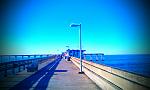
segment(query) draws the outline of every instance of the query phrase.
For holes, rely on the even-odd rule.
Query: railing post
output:
[[[90,61],[92,61],[92,54],[90,54]]]
[[[10,56],[8,56],[8,62],[12,61],[10,60]]]
[[[98,61],[98,54],[96,54],[96,61]]]
[[[15,61],[17,61],[17,56],[15,54]]]
[[[23,61],[23,69],[25,70],[26,63],[27,62]],[[24,58],[23,54],[22,56],[22,60]]]
[[[30,57],[32,56],[28,55],[28,59],[32,58]]]
[[[103,54],[101,54],[101,60],[104,61],[103,58]]]
[[[36,59],[36,55],[34,55],[34,59]]]
[[[0,63],[2,63],[2,56],[0,56]]]
[[[30,63],[30,62],[29,58],[30,60],[30,55],[28,55],[28,60],[27,58],[28,62],[28,68]]]
[[[5,65],[4,77],[7,77],[7,62]]]
[[[49,57],[49,55],[47,55],[47,60]]]
[[[20,65],[20,61],[18,61],[19,67],[19,73],[21,70]]]
[[[41,54],[38,62],[40,63],[41,62],[41,58],[42,56]]]
[[[14,75],[15,73],[15,64],[13,60],[13,64],[12,67],[13,65],[12,72]]]
[[[84,60],[86,60],[86,55],[84,53]]]

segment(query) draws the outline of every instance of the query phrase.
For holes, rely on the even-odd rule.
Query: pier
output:
[[[40,64],[39,65],[39,70],[35,72],[28,72],[25,70],[24,70],[21,72],[19,72],[15,75],[9,75],[0,81],[0,89],[3,90],[39,90],[101,90],[101,88],[99,87],[91,80],[84,74],[78,74],[79,70],[79,68],[74,65],[71,61],[66,61],[65,59],[61,59],[57,57],[52,58],[54,59],[48,59],[44,62]]]
[[[55,55],[50,57],[45,58],[43,62],[38,64],[38,70],[33,72],[27,72],[27,68],[23,69],[21,70],[23,71],[18,72],[17,71],[15,75],[9,75],[9,74],[2,79],[0,81],[0,90],[149,90],[150,88],[149,84],[150,80],[150,78],[141,76],[135,74],[120,70],[116,69],[106,66],[94,63],[90,61],[87,61],[83,59],[83,70],[84,74],[79,74],[79,70],[80,64],[79,58],[73,57],[70,58],[70,61],[68,61],[60,56],[61,55]],[[42,60],[42,59],[43,58],[39,59]]]
[[[1,1],[0,12],[1,12],[0,19],[0,44],[0,90],[150,90],[150,40],[149,36],[150,32],[150,0],[0,0]]]

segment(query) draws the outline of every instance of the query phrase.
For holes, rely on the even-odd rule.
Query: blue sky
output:
[[[10,5],[8,12],[8,17],[7,19],[8,23],[7,27],[9,32],[5,36],[8,44],[6,48],[3,48],[5,52],[8,52],[8,54],[35,54],[56,53],[60,53],[66,50],[66,46],[69,45],[71,49],[79,49],[79,38],[78,33],[79,28],[71,28],[69,27],[71,23],[82,23],[82,45],[83,49],[87,50],[86,53],[99,53],[101,52],[105,54],[117,54],[146,53],[149,51],[143,46],[145,45],[144,36],[145,23],[144,19],[145,15],[143,12],[143,8],[139,3],[134,0],[128,1],[130,0],[29,0],[25,0],[21,2],[13,2],[14,5]]]

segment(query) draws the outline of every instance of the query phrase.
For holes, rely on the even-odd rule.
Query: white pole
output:
[[[82,70],[82,45],[81,40],[82,42],[81,37],[81,33],[82,35],[81,30],[81,24],[80,24],[79,37],[80,41],[79,39],[80,52],[80,72],[78,73],[83,73]]]

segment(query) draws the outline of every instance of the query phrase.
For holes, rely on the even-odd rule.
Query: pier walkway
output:
[[[7,89],[14,90],[101,90],[97,85],[84,74],[78,74],[79,70],[80,69],[71,62],[66,61],[63,59],[58,59],[54,61],[48,61],[40,65],[39,64],[40,70],[34,73],[32,72],[28,72],[24,71],[19,73],[15,76],[5,78],[4,80],[0,82],[0,90],[9,90]]]
[[[71,62],[66,61],[62,59],[59,64],[54,73],[54,74],[49,82],[48,87],[47,86],[48,90],[102,90],[97,86],[96,85],[96,84],[91,81],[85,74],[78,74],[79,70],[80,69],[76,67],[78,66],[76,66]]]
[[[3,79],[1,80],[0,81],[0,90],[8,90],[14,86],[18,84],[26,78],[32,77],[30,76],[34,74],[34,73],[38,73],[36,72],[27,72],[27,70],[23,70],[23,71],[16,73],[16,75],[9,75]],[[55,59],[48,59],[46,62],[39,64],[38,70],[39,68],[39,70],[43,68],[53,61]]]

